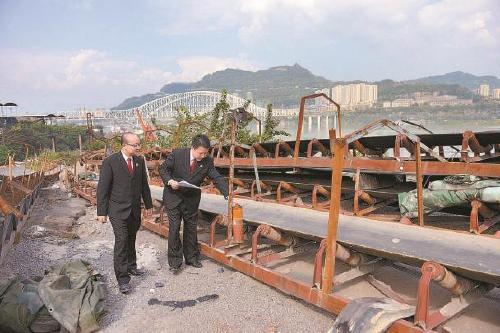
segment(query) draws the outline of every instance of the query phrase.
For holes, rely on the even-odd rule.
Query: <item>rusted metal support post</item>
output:
[[[423,198],[423,188],[422,171],[421,158],[420,141],[417,141],[415,144],[416,169],[417,196],[418,212],[418,217],[419,225],[422,226],[424,225],[424,221]]]
[[[472,208],[470,216],[470,231],[476,234],[480,234],[498,222],[499,222],[499,218],[494,218],[496,213],[483,203],[477,200],[472,200],[471,205]],[[479,216],[482,216],[485,220],[481,225],[479,222]]]
[[[215,228],[216,224],[219,224],[227,227],[228,223],[228,220],[222,215],[217,215],[212,221],[210,225],[210,241],[209,245],[213,248],[216,244],[215,239]]]
[[[318,193],[324,196],[329,200],[330,198],[330,193],[327,189],[322,186],[318,184],[315,184],[312,193],[312,208],[314,209],[318,208]]]
[[[275,158],[279,158],[280,156],[280,150],[285,150],[283,151],[287,152],[290,156],[293,152],[289,144],[284,141],[280,141],[276,144],[275,153]]]
[[[335,256],[339,215],[341,194],[342,174],[346,141],[342,138],[334,140],[333,148],[332,170],[331,193],[331,198],[327,231],[326,257],[325,264],[325,272],[323,280],[323,292],[328,294],[331,293],[333,286],[333,279],[335,268]]]
[[[336,243],[336,250],[335,257],[345,263],[352,267],[357,267],[364,263],[369,262],[369,257],[363,254],[354,252],[338,243]],[[314,267],[313,282],[313,286],[318,288],[322,288],[323,267],[323,259],[326,248],[326,239],[323,239],[320,244],[315,256]]]
[[[257,152],[264,157],[269,157],[269,153],[262,145],[258,143],[254,143],[252,146],[255,150]]]
[[[478,156],[482,153],[489,155],[492,148],[494,148],[490,145],[482,146],[479,142],[473,131],[465,131],[463,134],[462,147],[461,156],[464,161],[469,161],[468,150],[469,147],[474,153],[474,156]]]
[[[473,282],[469,280],[455,276],[452,272],[448,270],[443,266],[434,262],[425,262],[422,266],[421,270],[422,274],[419,281],[417,299],[417,303],[414,320],[414,324],[425,329],[433,329],[436,325],[436,319],[429,315],[429,295],[430,281],[432,280],[437,282],[442,287],[446,289],[455,295],[462,295],[470,291],[475,287]]]
[[[255,191],[254,189],[256,188],[257,182],[255,179],[252,183],[251,188],[251,198],[255,200],[256,198],[260,197],[261,193],[258,193],[256,197]],[[258,181],[259,186],[260,184],[261,190],[263,189],[267,192],[271,192],[272,189],[270,185],[267,184],[262,181]]]
[[[328,150],[318,139],[314,138],[308,144],[306,156],[309,158],[312,157],[312,150],[315,145],[322,154],[322,156],[326,157],[328,154]]]
[[[299,153],[300,143],[302,132],[304,114],[305,102],[307,98],[307,96],[301,98],[298,119],[298,124],[297,129],[296,140],[294,148],[294,158],[296,162],[300,154]]]
[[[227,238],[230,243],[232,239],[232,233],[233,211],[232,211],[234,196],[233,186],[234,170],[234,156],[236,140],[236,128],[237,126],[236,119],[231,119],[231,139],[230,154],[229,177],[229,185],[228,208],[228,222],[229,220],[227,231]]]
[[[324,254],[326,247],[326,239],[323,239],[321,242],[319,247],[315,255],[314,267],[313,280],[313,286],[317,288],[322,289],[322,276]]]
[[[245,151],[241,146],[235,145],[235,153],[241,157],[248,157],[248,155]]]
[[[414,155],[416,150],[415,147],[409,139],[405,134],[398,134],[398,135],[400,139],[400,143],[403,147],[407,149],[411,156],[413,156]],[[428,153],[430,153],[429,150]]]
[[[258,263],[258,257],[257,253],[258,249],[258,240],[259,236],[263,236],[272,241],[280,245],[288,247],[292,246],[295,242],[295,239],[291,236],[286,235],[266,224],[260,224],[252,236],[252,260],[254,263]]]
[[[9,155],[8,158],[8,164],[9,176],[9,180],[12,181],[13,179],[13,157]]]
[[[356,216],[359,210],[359,196],[361,188],[360,183],[360,171],[359,167],[356,171],[354,182],[355,182],[354,185],[355,193],[353,201],[353,212]]]
[[[298,124],[296,138],[293,155],[295,164],[297,163],[299,155],[299,150],[302,131],[305,106],[305,101],[308,99],[313,99],[318,97],[322,97],[327,99],[330,103],[334,104],[337,110],[338,124],[338,131],[339,137],[342,137],[341,128],[341,118],[340,105],[323,93],[318,93],[316,94],[308,95],[301,98],[299,113],[298,118]]]
[[[280,182],[277,189],[277,202],[279,203],[282,201],[283,197],[282,193],[282,189],[287,191],[288,192],[296,194],[300,193],[299,192],[299,190],[292,185],[284,181],[280,181]]]
[[[395,142],[393,150],[394,159],[399,160],[401,156],[400,150],[401,152],[401,135],[399,134],[397,134],[395,138]]]

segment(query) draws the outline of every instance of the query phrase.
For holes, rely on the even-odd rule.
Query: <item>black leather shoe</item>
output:
[[[129,283],[125,283],[123,284],[119,284],[119,291],[124,294],[126,294],[130,293],[132,289]]]
[[[131,268],[133,269],[129,269],[128,272],[130,275],[137,276],[142,276],[146,274],[145,271],[135,268]]]
[[[182,269],[182,265],[178,265],[180,266],[170,266],[169,270],[173,272],[175,274],[176,274],[180,273]]]
[[[186,265],[192,266],[196,268],[201,268],[203,267],[202,263],[198,260],[193,260],[195,261],[187,262],[186,261]]]

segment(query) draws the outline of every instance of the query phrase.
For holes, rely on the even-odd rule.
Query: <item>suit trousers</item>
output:
[[[126,220],[110,217],[110,219],[114,233],[115,238],[114,251],[114,269],[116,278],[119,284],[129,283],[130,277],[128,271],[131,269],[137,268],[136,259],[136,248],[135,250],[136,234],[140,227],[141,219],[134,216],[132,210],[129,216]]]
[[[174,208],[166,208],[169,224],[168,247],[168,262],[170,267],[177,267],[181,265],[183,260],[183,255],[186,262],[192,262],[199,259],[200,255],[198,244],[197,233],[198,209],[188,209],[183,200],[179,205]],[[183,230],[183,239],[182,244],[180,238],[180,228],[182,219],[184,221]]]

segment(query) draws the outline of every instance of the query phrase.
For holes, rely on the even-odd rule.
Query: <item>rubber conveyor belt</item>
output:
[[[390,222],[383,222],[354,216],[340,215],[338,234],[338,241],[362,252],[413,265],[422,263],[426,261],[434,261],[441,264],[466,277],[480,281],[500,285],[500,240],[493,238],[446,230],[416,227]],[[286,232],[310,239],[321,239],[326,238],[328,219],[328,213],[308,209],[236,198],[235,201],[243,207],[243,215],[245,222],[252,224],[266,224]],[[210,213],[219,214],[227,214],[227,203],[222,196],[211,194],[202,194],[200,210]],[[151,186],[152,194],[155,199],[161,200],[163,187]]]

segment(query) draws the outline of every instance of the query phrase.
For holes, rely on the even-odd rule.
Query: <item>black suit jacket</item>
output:
[[[224,196],[228,196],[228,185],[224,178],[219,173],[214,166],[213,158],[208,156],[198,162],[195,170],[192,174],[190,171],[190,148],[175,149],[165,160],[160,169],[160,175],[165,185],[163,195],[163,202],[165,207],[172,209],[177,207],[183,200],[189,210],[197,210],[198,208],[201,196],[201,191],[197,189],[180,188],[175,190],[168,186],[168,181],[172,179],[178,181],[184,180],[199,187],[202,182],[207,176],[213,180],[216,187]]]
[[[133,156],[133,175],[129,175],[126,161],[120,151],[104,159],[101,167],[97,191],[97,216],[108,216],[114,218],[125,219],[129,217],[131,210],[137,219],[140,219],[141,197],[147,210],[152,208],[152,202],[150,190],[147,177],[145,161],[142,157]]]

